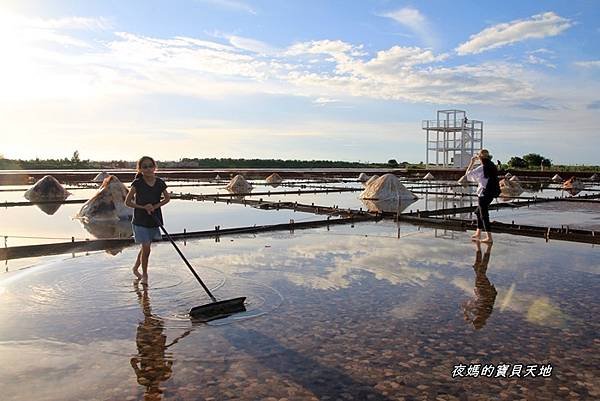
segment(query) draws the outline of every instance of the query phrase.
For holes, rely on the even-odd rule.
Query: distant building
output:
[[[468,119],[464,110],[438,110],[436,120],[423,120],[422,125],[422,129],[426,131],[426,167],[436,166],[462,168],[466,168],[472,156],[478,152],[483,146],[483,121]]]

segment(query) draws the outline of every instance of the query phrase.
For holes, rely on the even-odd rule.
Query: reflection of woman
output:
[[[481,245],[478,241],[476,244],[476,259],[473,267],[476,275],[474,291],[475,297],[465,302],[463,305],[465,321],[471,322],[475,329],[479,330],[484,326],[487,320],[492,313],[497,293],[496,289],[490,282],[486,275],[492,244],[486,244],[486,250],[482,257]]]
[[[131,365],[135,372],[139,384],[146,387],[145,400],[157,400],[161,398],[161,394],[160,383],[170,378],[172,373],[172,367],[173,361],[166,358],[165,353],[167,348],[166,341],[167,337],[164,333],[164,322],[159,318],[152,315],[151,310],[147,286],[143,286],[143,292],[140,292],[137,279],[134,286],[136,292],[144,313],[144,321],[140,322],[137,329],[136,341],[138,350],[138,355],[130,359]]]

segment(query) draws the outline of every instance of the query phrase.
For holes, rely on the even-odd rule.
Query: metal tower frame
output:
[[[426,166],[430,167],[430,153],[433,152],[436,166],[440,166],[440,158],[442,167],[466,168],[472,156],[478,151],[483,148],[483,121],[467,119],[465,110],[437,110],[437,120],[422,120],[422,129],[426,131]]]

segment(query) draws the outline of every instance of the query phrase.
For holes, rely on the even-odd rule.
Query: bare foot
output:
[[[480,242],[490,244],[494,243],[493,242],[492,238],[488,238],[490,237],[486,238],[480,241]]]
[[[142,276],[139,271],[137,267],[134,267],[132,271],[133,271],[133,273],[138,280],[143,278],[142,277]]]
[[[473,239],[477,239],[477,241],[480,237],[480,235],[476,233],[477,234],[474,234],[470,237]]]

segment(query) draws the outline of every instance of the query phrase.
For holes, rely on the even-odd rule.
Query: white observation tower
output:
[[[423,120],[422,125],[422,129],[426,131],[426,168],[435,162],[435,166],[462,168],[466,168],[473,155],[483,147],[483,121],[468,119],[464,110],[438,110],[436,120]]]

